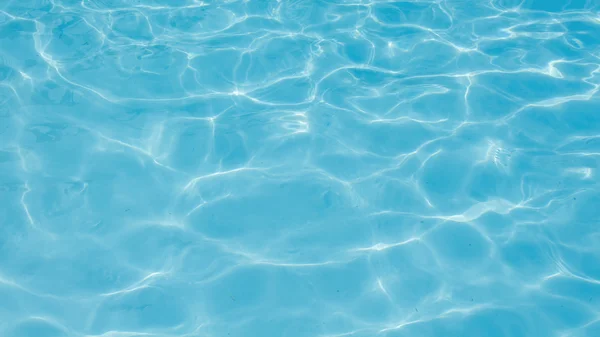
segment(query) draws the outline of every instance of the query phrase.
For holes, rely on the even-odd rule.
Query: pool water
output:
[[[600,335],[600,6],[599,0],[205,0],[0,0],[0,336],[12,337],[106,336],[269,337],[414,337],[596,337]]]

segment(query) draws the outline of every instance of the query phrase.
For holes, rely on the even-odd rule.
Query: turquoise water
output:
[[[158,336],[477,337],[521,336],[600,337],[600,94],[600,2],[595,0],[442,0],[420,1],[339,0],[0,0],[0,336],[14,337],[104,336],[109,337]]]

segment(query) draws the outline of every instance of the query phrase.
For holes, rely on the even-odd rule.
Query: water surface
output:
[[[0,0],[0,335],[10,337],[133,336],[441,337],[600,336],[600,95],[600,3],[595,0],[444,0],[416,1],[344,0]]]

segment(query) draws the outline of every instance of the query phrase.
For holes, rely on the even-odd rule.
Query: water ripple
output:
[[[580,337],[600,335],[600,253],[598,168],[600,164],[600,6],[595,1],[501,0],[294,0],[278,1],[232,0],[25,0],[0,3],[0,304],[0,334],[8,336],[82,336],[93,337],[174,336],[545,336]]]

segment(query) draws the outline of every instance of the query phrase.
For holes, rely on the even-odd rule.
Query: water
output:
[[[374,0],[0,0],[0,335],[9,337],[132,336],[306,336],[583,337],[600,336],[600,192],[598,174],[600,152],[600,2],[593,0],[386,1]]]

